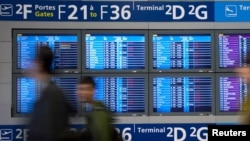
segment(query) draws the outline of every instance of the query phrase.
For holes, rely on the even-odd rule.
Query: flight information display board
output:
[[[234,72],[232,71],[236,68],[245,66],[245,64],[247,56],[250,52],[250,32],[249,34],[233,33],[219,33],[218,36],[218,57],[219,61],[218,67],[218,71],[225,72],[225,71],[230,72]]]
[[[41,83],[33,79],[34,78],[25,77],[21,75],[14,75],[13,82],[13,94],[15,107],[14,112],[15,115],[21,115],[30,113],[33,109],[33,104],[38,100],[40,96],[40,92],[43,86]],[[56,76],[52,78],[52,81],[56,84],[63,90],[66,97],[71,107],[72,112],[75,114],[77,113],[78,105],[78,98],[75,92],[76,92],[76,86],[78,82],[80,77],[70,75],[72,76]]]
[[[145,75],[141,75],[137,74],[139,75],[115,75],[111,76],[103,75],[95,75],[94,78],[97,85],[95,97],[94,96],[95,99],[103,102],[110,110],[110,111],[118,114],[127,115],[142,115],[146,114],[147,110],[147,78]]]
[[[152,115],[171,114],[179,114],[183,115],[194,114],[213,114],[213,97],[214,92],[213,83],[213,76],[208,74],[200,75],[175,75],[168,74],[164,75],[151,75],[152,95],[152,106],[150,107]]]
[[[97,33],[85,34],[85,48],[82,52],[85,54],[85,58],[83,58],[84,62],[84,66],[83,70],[90,72],[107,71],[119,72],[124,71],[145,71],[147,68],[147,58],[146,52],[147,54],[147,49],[146,45],[147,43],[145,34],[106,34],[110,32],[107,32],[104,34]]]
[[[163,71],[177,71],[184,72],[182,71],[203,72],[208,72],[213,71],[213,66],[212,61],[213,57],[212,46],[213,46],[212,39],[213,38],[211,34],[151,34],[152,42],[152,62],[151,71],[158,71],[156,72]]]
[[[32,112],[33,107],[35,102],[39,98],[40,94],[40,83],[39,83],[34,79],[26,77],[21,77],[16,79],[16,101],[14,101],[16,105],[16,113],[14,114],[27,114],[31,112]]]
[[[14,59],[16,62],[14,67],[13,65],[14,72],[18,73],[30,68],[32,65],[31,63],[37,54],[41,46],[49,46],[52,50],[54,54],[52,69],[56,72],[72,72],[77,73],[75,72],[80,72],[81,68],[79,49],[80,50],[79,36],[77,32],[74,32],[68,33],[65,31],[66,33],[56,34],[58,33],[52,31],[48,31],[48,33],[39,33],[39,31],[36,32],[31,30],[29,34],[28,31],[21,32],[23,31],[15,31],[14,37],[14,50],[13,48],[14,55]]]
[[[217,105],[217,114],[236,114],[241,111],[243,110],[243,107],[242,106],[245,101],[247,97],[247,86],[248,88],[246,81],[242,78],[233,74],[217,74],[216,77],[218,84],[219,87],[218,88]]]

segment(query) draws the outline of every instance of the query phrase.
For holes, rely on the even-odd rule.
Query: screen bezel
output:
[[[82,72],[85,73],[137,73],[148,72],[148,37],[148,30],[84,30],[82,36],[82,41],[83,39],[82,45],[83,43],[82,56]],[[94,70],[86,69],[86,60],[85,62],[86,55],[86,51],[85,53],[86,47],[86,34],[106,34],[104,35],[108,34],[112,35],[123,34],[131,35],[136,34],[143,34],[145,38],[145,57],[144,55],[145,61],[145,67],[144,69],[140,69],[122,70]]]
[[[215,113],[215,91],[214,78],[214,74],[210,73],[191,73],[187,74],[179,73],[165,73],[163,74],[150,74],[149,79],[150,79],[149,86],[149,93],[150,91],[149,97],[150,101],[149,102],[149,115],[152,116],[195,116],[205,116],[214,115]],[[186,77],[193,76],[207,76],[211,77],[212,81],[211,85],[212,85],[212,104],[212,111],[210,112],[187,112],[189,113],[181,112],[168,112],[170,113],[162,112],[157,112],[159,113],[153,112],[153,78],[156,77],[163,77],[165,76],[175,77],[184,76],[188,76]]]
[[[169,72],[214,72],[215,69],[214,62],[215,57],[214,52],[215,51],[214,46],[214,30],[153,30],[149,31],[149,44],[150,48],[149,52],[149,65],[150,63],[149,71],[152,72],[157,72],[159,73],[164,72],[168,73]],[[153,38],[152,40],[154,34],[171,35],[194,35],[192,34],[199,35],[199,34],[202,35],[207,34],[211,36],[211,68],[209,69],[185,69],[187,70],[181,69],[153,69]]]
[[[132,117],[138,116],[136,117],[141,116],[147,116],[148,114],[148,100],[149,102],[148,97],[148,75],[146,74],[85,74],[83,75],[82,76],[82,77],[86,76],[99,77],[135,77],[133,78],[137,77],[141,77],[145,78],[145,100],[144,98],[145,106],[145,111],[140,113],[131,112],[127,113],[122,113],[114,112],[113,114],[117,116],[134,116]]]
[[[17,81],[15,81],[19,78],[25,77],[29,77],[24,75],[26,74],[13,74],[12,77],[12,109],[11,116],[14,117],[29,117],[29,114],[22,113],[18,113],[17,110]],[[78,80],[77,84],[81,78],[81,74],[58,74],[56,75],[52,75],[52,77],[64,77],[62,78],[69,77],[76,77]],[[77,113],[73,113],[69,115],[72,117],[74,117],[79,115],[79,100],[77,100]]]
[[[231,29],[229,30],[216,30],[215,32],[215,36],[216,40],[215,38],[216,52],[216,72],[226,72],[230,73],[231,72],[235,72],[235,70],[236,68],[229,69],[225,68],[220,68],[219,66],[220,58],[219,43],[219,34],[249,34],[250,36],[250,30],[237,30]]]
[[[58,29],[59,30],[55,29],[12,29],[12,49],[13,47],[12,54],[12,60],[13,58],[12,69],[13,73],[25,73],[25,69],[18,69],[17,66],[17,61],[18,63],[17,57],[18,53],[17,52],[17,35],[20,34],[26,34],[43,35],[66,35],[68,34],[73,35],[73,34],[77,36],[78,40],[77,42],[78,46],[78,52],[77,69],[62,69],[52,70],[52,73],[81,73],[81,44],[81,30],[77,30],[63,29],[62,30]]]
[[[220,84],[219,79],[221,77],[223,77],[234,76],[232,77],[236,76],[237,78],[237,74],[233,73],[216,73],[216,83],[215,83],[217,88],[216,89],[216,115],[237,115],[241,112],[243,111],[233,112],[221,112],[220,109],[220,87],[219,82]],[[247,88],[248,90],[249,85]]]

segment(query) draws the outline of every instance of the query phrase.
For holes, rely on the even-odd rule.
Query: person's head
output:
[[[245,65],[246,63],[246,66],[239,68],[236,69],[236,71],[240,77],[244,78],[247,82],[248,83],[250,84],[250,54],[248,54],[246,60]]]
[[[89,76],[84,76],[86,77],[83,77],[80,81],[78,85],[77,92],[77,93],[79,96],[81,101],[90,102],[93,100],[94,92],[95,94],[95,89],[96,85],[93,78]]]
[[[51,49],[47,46],[41,46],[39,49],[39,50],[33,62],[33,67],[31,68],[30,75],[35,78],[41,80],[46,79],[47,76],[50,75],[51,71],[51,67],[53,59],[53,53]]]

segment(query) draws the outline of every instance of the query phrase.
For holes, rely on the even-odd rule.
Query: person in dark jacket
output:
[[[61,89],[52,82],[51,81],[51,66],[53,59],[53,54],[50,48],[46,46],[42,46],[37,55],[35,60],[34,60],[32,69],[29,74],[38,81],[40,82],[41,86],[40,98],[35,104],[31,116],[29,130],[29,136],[28,141],[58,141],[57,137],[64,131],[68,128],[69,123],[68,121],[68,117],[70,110],[66,99]]]

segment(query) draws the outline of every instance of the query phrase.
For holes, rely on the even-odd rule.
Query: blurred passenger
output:
[[[240,77],[244,78],[249,86],[250,82],[250,53],[247,57],[246,62],[246,66],[241,68],[236,69],[236,71]],[[249,91],[245,101],[244,102],[242,106],[243,108],[243,112],[241,114],[243,115],[242,124],[245,124],[250,125],[250,100]]]
[[[92,77],[87,76],[87,77],[82,78],[78,86],[78,88],[77,92],[80,98],[81,102],[82,102],[86,105],[90,105],[89,106],[91,110],[88,114],[86,114],[87,125],[87,129],[84,133],[85,137],[83,140],[87,141],[117,141],[120,139],[119,138],[114,130],[114,128],[112,124],[112,117],[110,113],[104,105],[100,102],[93,99],[95,92],[95,87],[96,85]],[[90,134],[90,137],[87,135]]]
[[[69,124],[68,119],[68,113],[70,109],[66,99],[63,93],[60,88],[58,88],[55,84],[51,82],[51,66],[53,58],[53,54],[50,48],[46,46],[40,47],[40,49],[33,63],[33,67],[29,73],[30,76],[34,78],[38,81],[40,81],[41,86],[40,99],[35,103],[32,115],[30,121],[29,141],[56,141],[58,136],[67,128]]]

